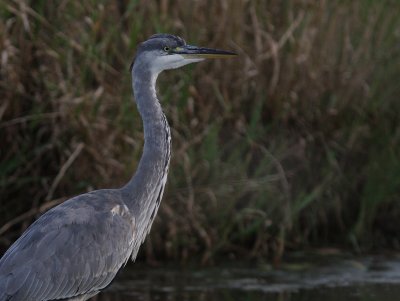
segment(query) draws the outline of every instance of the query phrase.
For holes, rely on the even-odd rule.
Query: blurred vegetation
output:
[[[194,257],[209,263],[217,258],[279,260],[284,251],[324,246],[347,247],[359,252],[382,248],[400,249],[400,100],[400,1],[318,1],[296,0],[273,1],[225,0],[219,1],[145,0],[85,1],[5,0],[0,3],[0,242],[2,250],[13,242],[27,226],[45,210],[74,195],[98,188],[118,187],[125,183],[134,171],[142,151],[143,138],[141,122],[131,95],[129,67],[137,44],[156,32],[166,32],[181,35],[190,43],[233,50],[241,54],[237,59],[207,62],[163,74],[159,80],[159,94],[173,130],[173,154],[166,194],[149,238],[140,255],[148,260],[166,258],[183,261]]]

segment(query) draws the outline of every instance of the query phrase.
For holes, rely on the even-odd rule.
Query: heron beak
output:
[[[190,45],[187,45],[173,49],[172,53],[181,55],[185,58],[189,59],[200,58],[208,59],[213,58],[230,58],[236,56],[237,54],[233,52],[217,49],[208,48],[200,47]]]

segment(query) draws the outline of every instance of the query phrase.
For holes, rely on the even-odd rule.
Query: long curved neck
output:
[[[132,82],[134,94],[138,109],[143,121],[144,133],[144,149],[136,173],[123,189],[126,196],[125,201],[130,210],[137,220],[138,226],[146,233],[139,233],[140,236],[145,236],[150,229],[151,225],[159,206],[165,186],[170,159],[171,139],[169,126],[156,95],[155,87],[157,75],[144,68],[134,65],[132,73]]]

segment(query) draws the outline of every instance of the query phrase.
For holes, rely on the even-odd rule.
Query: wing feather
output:
[[[134,233],[134,220],[128,210],[115,193],[104,191],[98,191],[94,193],[89,193],[73,199],[49,211],[36,221],[6,253],[0,261],[0,284],[4,281],[8,281],[6,285],[6,295],[13,296],[12,301],[33,300],[47,300],[72,298],[81,295],[97,292],[109,284],[119,270],[126,262],[132,252]],[[111,210],[117,205],[124,209],[117,212]]]

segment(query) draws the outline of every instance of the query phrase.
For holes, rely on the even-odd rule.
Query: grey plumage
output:
[[[98,190],[75,197],[48,211],[35,221],[7,251],[0,260],[0,301],[80,300],[86,300],[93,296],[108,285],[130,258],[135,259],[139,249],[150,229],[160,204],[166,183],[171,153],[171,138],[169,126],[156,95],[155,86],[158,74],[163,70],[176,68],[208,58],[227,57],[234,54],[226,51],[190,46],[184,40],[176,36],[165,34],[156,34],[139,46],[132,69],[132,83],[138,109],[143,120],[145,138],[144,151],[135,174],[127,184],[119,189]]]
[[[92,294],[107,286],[114,277],[116,272],[125,264],[131,254],[135,235],[135,220],[124,203],[120,190],[100,190],[75,197],[50,210],[30,226],[20,238],[13,244],[0,261],[0,300],[50,300]]]

